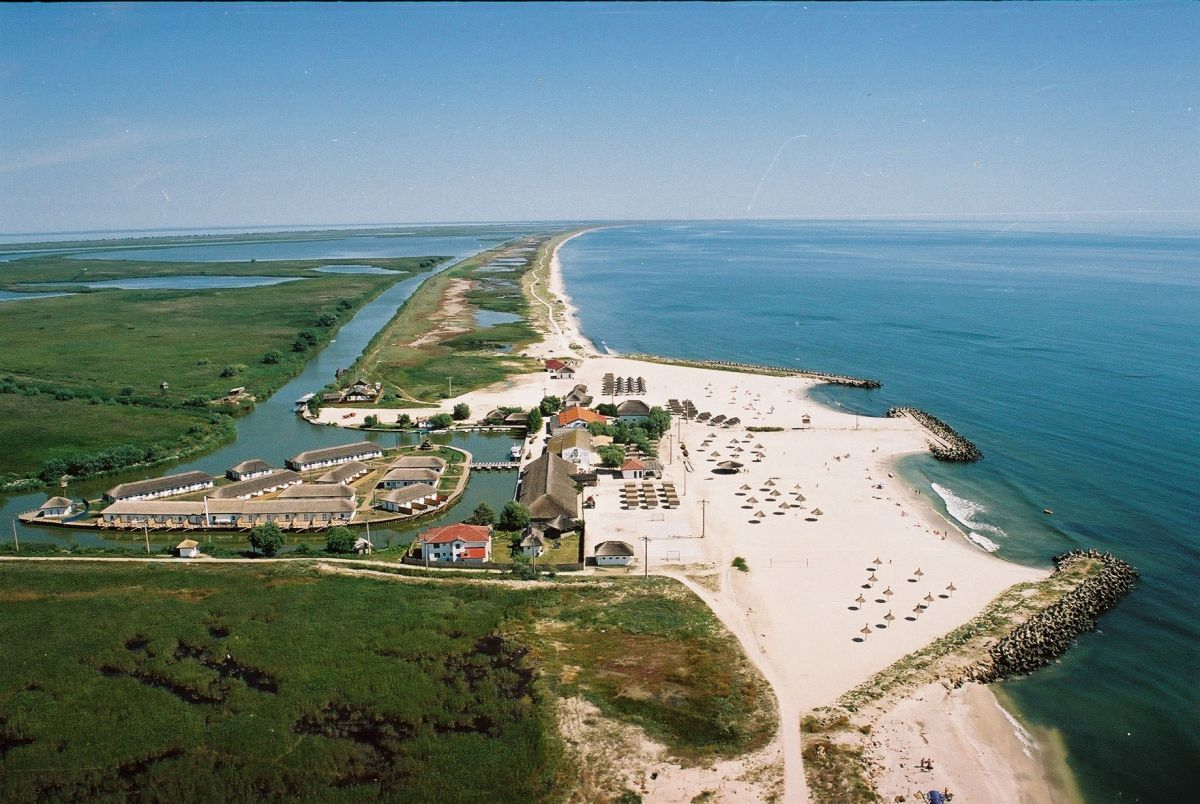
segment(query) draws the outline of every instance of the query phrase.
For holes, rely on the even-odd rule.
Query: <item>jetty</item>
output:
[[[934,415],[914,407],[891,407],[887,412],[888,418],[910,418],[922,426],[929,436],[928,446],[931,453],[937,459],[950,462],[974,462],[983,459],[983,453],[977,446]]]
[[[696,360],[644,354],[623,355],[628,359],[702,368],[753,373],[771,376],[794,376],[815,379],[828,384],[867,389],[879,389],[883,384],[876,380],[813,370],[729,361],[709,360]]]

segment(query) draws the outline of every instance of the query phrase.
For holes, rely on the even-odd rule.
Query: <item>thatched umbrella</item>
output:
[[[918,567],[914,572],[913,575],[918,578],[923,576],[924,574],[922,570]]]
[[[718,463],[717,468],[726,471],[736,471],[742,468],[745,465],[736,461],[728,460]]]
[[[755,497],[751,496],[746,499],[746,502],[751,503],[758,503],[758,501]]]
[[[816,516],[820,516],[824,514],[824,513],[821,509],[817,508],[816,508],[811,512]]]
[[[720,457],[720,453],[715,450],[710,453],[710,457],[711,457],[715,458]]]
[[[885,589],[883,593],[884,595],[889,597],[895,594],[890,588],[890,586]]]
[[[951,593],[952,593],[957,590],[956,589],[956,588],[952,582],[945,588]]]
[[[883,563],[879,557],[878,556],[873,560],[872,564],[873,563],[877,566],[881,565]]]
[[[768,479],[765,483],[764,485],[772,487],[776,485],[773,479]]]
[[[927,593],[927,595],[922,599],[924,600],[928,603],[934,602],[935,598],[933,597],[931,593]]]
[[[797,502],[804,502],[808,499],[802,494],[796,494],[795,498]]]
[[[921,605],[916,605],[913,610],[914,614],[918,615],[918,616],[922,613],[923,609]]]
[[[793,489],[798,491],[802,488],[800,483],[796,483]]]
[[[770,493],[769,491],[769,496],[773,497],[777,497],[781,496],[781,492],[777,489],[773,489]]]
[[[760,443],[756,443],[754,446],[755,449],[760,449],[758,450],[764,449],[764,446]]]
[[[860,593],[855,600],[857,604],[861,605],[866,602],[864,596]]]
[[[871,583],[875,583],[879,580],[873,572],[870,575],[867,580]]]
[[[748,484],[743,484],[740,488],[740,490],[745,491],[751,490],[751,486]]]
[[[756,512],[755,515],[756,517],[761,518],[765,516],[764,512],[760,510],[760,511]]]
[[[779,510],[780,509],[788,509],[790,508],[789,504],[786,501],[782,502],[778,505]]]
[[[864,634],[864,637],[870,635],[871,631],[869,624],[865,624],[863,629],[861,629],[860,633]]]
[[[893,621],[896,619],[890,610],[889,610],[883,619],[889,622]]]

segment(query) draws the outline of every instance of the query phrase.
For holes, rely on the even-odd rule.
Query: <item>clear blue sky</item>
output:
[[[611,218],[701,218],[1001,214],[1036,216],[1105,212],[1136,216],[1138,210],[1200,221],[1200,4],[998,4],[421,6],[349,5],[0,5],[0,232],[223,225]]]

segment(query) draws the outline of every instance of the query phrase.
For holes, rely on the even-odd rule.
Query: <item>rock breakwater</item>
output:
[[[694,360],[675,358],[666,358],[654,355],[632,354],[625,356],[631,359],[705,368],[712,368],[782,376],[801,376],[816,379],[829,384],[868,389],[876,389],[881,387],[881,383],[876,380],[810,370],[730,361],[708,360]]]
[[[958,462],[973,462],[983,459],[983,453],[977,446],[934,415],[920,409],[909,407],[890,407],[886,415],[891,418],[912,417],[936,438],[929,443],[929,450],[938,460]]]
[[[1076,550],[1054,557],[1055,574],[1066,572],[1085,562],[1099,562],[1100,570],[1086,578],[1054,604],[1041,611],[1003,637],[989,649],[987,657],[976,665],[965,680],[988,683],[1032,672],[1048,664],[1065,652],[1079,635],[1095,629],[1097,617],[1113,607],[1136,586],[1140,576],[1135,568],[1109,553],[1095,550]]]

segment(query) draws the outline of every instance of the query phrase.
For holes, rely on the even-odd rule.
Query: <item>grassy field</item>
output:
[[[450,389],[446,378],[452,378],[455,394],[500,382],[512,374],[537,370],[537,363],[514,353],[538,339],[538,333],[528,322],[535,313],[521,284],[536,261],[531,258],[529,266],[500,274],[487,271],[490,260],[511,256],[510,250],[503,247],[479,255],[425,282],[370,345],[355,368],[359,375],[382,381],[409,399],[428,400],[444,398]],[[521,321],[482,326],[475,319],[479,310],[508,313],[523,317]],[[444,314],[451,295],[464,279],[472,285],[460,299],[462,310],[451,317]]]
[[[774,726],[760,681],[701,602],[669,581],[589,583],[523,588],[451,582],[426,584],[321,576],[305,565],[189,566],[7,564],[0,576],[5,673],[0,676],[0,799],[355,800],[380,797],[401,801],[549,801],[573,777],[551,717],[556,695],[585,695],[612,716],[639,723],[682,755],[698,759],[744,751],[764,743]]]
[[[309,270],[330,260],[259,263],[140,263],[48,258],[22,259],[0,267],[0,285],[11,288],[28,281],[71,281],[86,267],[88,279],[205,274],[303,276],[304,281],[252,288],[196,290],[109,290],[0,304],[0,331],[15,334],[0,352],[0,398],[19,418],[4,423],[5,444],[21,444],[19,449],[0,452],[0,476],[36,475],[48,458],[60,455],[85,455],[138,441],[165,444],[181,437],[208,402],[236,386],[245,386],[248,393],[264,399],[301,371],[305,362],[363,305],[399,280],[429,269],[439,258],[412,258],[359,261],[393,270],[395,276],[317,274]],[[70,399],[131,403],[131,407],[64,405]],[[301,330],[311,334],[311,345],[299,352],[294,348]],[[170,386],[166,393],[158,388],[164,379]]]
[[[81,453],[94,454],[119,444],[142,448],[157,446],[167,449],[177,446],[181,438],[193,427],[210,430],[210,414],[186,409],[161,409],[116,405],[94,405],[78,400],[59,401],[47,395],[31,396],[0,394],[0,443],[5,446],[0,452],[0,483],[6,474],[17,476],[36,471],[48,461]],[[118,440],[114,433],[122,434]]]

